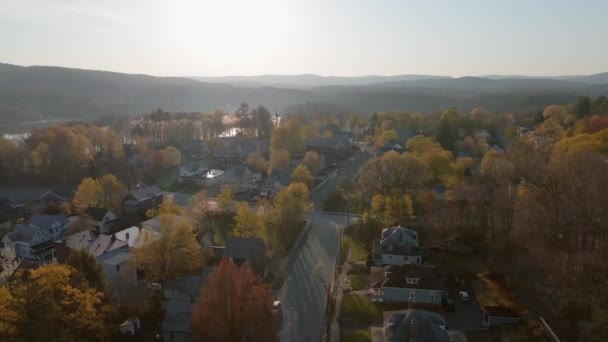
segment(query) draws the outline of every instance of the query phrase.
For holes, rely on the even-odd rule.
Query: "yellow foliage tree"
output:
[[[159,233],[153,237],[147,237],[144,242],[144,245],[134,250],[132,260],[133,264],[137,269],[142,270],[146,279],[150,281],[162,281],[179,278],[179,277],[198,272],[202,268],[204,261],[200,246],[196,240],[195,233],[192,225],[184,219],[177,219],[175,215],[167,214],[163,214],[159,216]]]
[[[305,184],[308,188],[310,191],[310,189],[314,184],[314,178],[311,173],[306,166],[302,165],[298,165],[292,172],[290,178],[291,178],[291,182],[297,183],[301,183]]]

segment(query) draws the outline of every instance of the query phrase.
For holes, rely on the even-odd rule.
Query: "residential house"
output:
[[[481,306],[482,316],[482,322],[485,327],[492,327],[504,325],[514,324],[518,324],[522,320],[521,316],[509,308],[501,306]]]
[[[73,198],[74,194],[74,190],[65,190],[67,189],[60,190],[54,189],[56,190],[49,190],[41,194],[38,199],[39,204],[43,207],[47,207],[51,205],[59,205],[64,202],[71,202]]]
[[[145,214],[146,211],[150,209],[155,209],[163,202],[164,194],[162,190],[157,186],[150,186],[136,189],[129,192],[122,201],[123,205],[123,209],[125,213],[136,213]]]
[[[270,175],[266,176],[263,183],[262,187],[262,191],[269,195],[273,194],[277,192],[282,188],[288,186],[290,182],[290,171],[283,169],[273,169]]]
[[[248,167],[242,166],[238,166],[228,170],[224,173],[220,179],[222,186],[226,186],[230,188],[233,193],[249,192],[257,188],[261,180],[261,173],[252,172]]]
[[[67,227],[69,222],[67,217],[63,214],[51,215],[45,215],[37,214],[32,216],[28,222],[28,225],[31,226],[37,227],[46,232],[51,236],[51,239],[55,240],[61,238]]]
[[[419,303],[438,305],[442,305],[447,296],[443,283],[436,270],[435,266],[429,265],[406,264],[399,266],[371,267],[371,282],[370,297],[373,302],[386,302]]]
[[[113,224],[118,218],[116,214],[109,209],[103,208],[94,207],[90,207],[84,210],[85,215],[90,218],[91,222],[99,232],[105,234],[109,233]]]
[[[86,230],[71,235],[65,238],[65,244],[69,247],[75,250],[86,250],[95,257],[97,262],[102,266],[106,275],[108,281],[118,293],[128,288],[136,286],[137,282],[137,277],[136,273],[132,268],[128,267],[128,263],[130,255],[128,242],[117,239],[114,235],[101,234],[94,230]]]
[[[383,312],[384,320],[383,328],[372,328],[372,342],[448,342],[453,341],[446,330],[446,321],[440,314],[422,310],[400,310],[398,311],[387,311]]]
[[[47,231],[35,226],[17,224],[12,231],[8,233],[2,238],[3,248],[11,248],[15,254],[15,257],[32,259],[34,258],[34,254],[30,247],[53,239],[52,235]]]
[[[174,280],[166,281],[163,285],[163,307],[165,311],[165,316],[163,321],[161,330],[164,341],[191,341],[191,326],[190,322],[193,308],[200,299],[200,289],[206,282],[208,277],[213,271],[214,267],[205,267],[200,275],[192,275],[186,276],[179,280]]]
[[[46,264],[57,263],[62,264],[66,262],[72,250],[69,247],[62,243],[50,240],[38,244],[31,247],[31,251],[33,258],[41,264]]]
[[[254,271],[264,279],[268,276],[269,264],[266,247],[262,239],[258,238],[243,238],[231,237],[226,242],[226,246],[223,253],[223,257],[227,258],[232,262],[239,266],[240,266],[246,263],[250,264]]]
[[[418,244],[418,235],[416,231],[400,226],[384,229],[381,235],[381,239],[374,242],[372,249],[373,261],[376,266],[389,265],[420,264],[422,259],[421,250]]]
[[[115,238],[122,241],[127,243],[130,249],[140,246],[142,241],[139,237],[140,233],[140,228],[136,226],[133,226],[114,233]]]

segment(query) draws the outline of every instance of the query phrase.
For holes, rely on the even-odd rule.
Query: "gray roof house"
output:
[[[381,235],[381,239],[374,242],[372,249],[372,254],[375,266],[389,265],[421,264],[421,250],[418,243],[418,234],[416,231],[400,226],[390,228],[384,229]]]
[[[232,237],[227,240],[223,255],[223,257],[227,258],[234,263],[239,266],[245,263],[250,263],[255,272],[263,278],[266,278],[268,274],[268,260],[266,247],[262,239],[258,238],[244,238]]]
[[[37,214],[32,216],[28,222],[28,225],[37,227],[43,230],[49,234],[53,239],[57,239],[61,237],[66,229],[69,222],[68,218],[64,214],[50,215],[45,215]]]
[[[47,241],[53,240],[52,236],[46,230],[33,226],[17,224],[12,231],[8,233],[2,238],[3,248],[10,248],[14,251],[16,256],[20,258],[34,258],[34,254],[31,247]]]
[[[435,266],[429,265],[406,264],[399,266],[371,267],[371,282],[370,297],[373,302],[386,302],[419,303],[438,305],[442,305],[443,301],[447,295],[443,283],[436,270]]]
[[[157,186],[150,186],[136,189],[129,192],[123,199],[123,208],[125,213],[135,213],[137,212],[145,214],[146,210],[154,208],[161,204],[164,198],[164,192]]]
[[[399,311],[388,311],[383,313],[384,317],[384,323],[381,333],[377,334],[372,330],[372,342],[451,342],[450,338],[446,329],[446,322],[444,318],[438,314],[432,312],[420,310],[403,310]]]

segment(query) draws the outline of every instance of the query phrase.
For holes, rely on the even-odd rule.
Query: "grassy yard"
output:
[[[381,324],[383,320],[382,313],[378,306],[370,302],[367,295],[355,294],[344,295],[341,306],[340,319],[341,324],[348,323],[356,325],[375,324]]]
[[[371,336],[371,334],[369,330],[352,330],[348,331],[344,331],[341,333],[340,340],[342,342],[370,342],[372,341]]]
[[[348,235],[344,234],[342,238],[340,258],[341,263],[343,263],[346,256],[348,252],[348,250],[352,248],[352,252],[350,262],[366,261],[369,253],[361,246],[353,241],[352,237]]]
[[[177,180],[173,180],[173,181],[166,183],[160,186],[161,190],[169,192],[178,192],[187,185],[186,183],[182,183],[180,184]]]
[[[351,287],[354,290],[362,290],[367,288],[367,284],[369,276],[369,269],[366,265],[358,264],[350,264],[347,272],[347,276]]]

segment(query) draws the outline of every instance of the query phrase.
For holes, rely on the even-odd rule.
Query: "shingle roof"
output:
[[[200,275],[192,275],[186,276],[179,280],[172,280],[164,282],[164,289],[171,291],[172,290],[188,296],[192,298],[198,298],[200,295],[200,291],[201,287],[205,284],[209,275],[213,272],[215,268],[207,266],[209,267],[205,267]]]
[[[32,216],[28,222],[29,226],[30,225],[36,226],[42,229],[49,230],[55,222],[58,222],[62,227],[68,224],[68,218],[64,214],[50,215],[44,215],[38,214]]]
[[[130,193],[133,197],[139,201],[155,196],[162,192],[162,190],[157,186],[148,186],[150,187],[145,187],[137,189],[130,191]]]
[[[129,255],[128,251],[122,251],[103,261],[105,263],[111,265],[119,265],[129,260]]]
[[[98,237],[98,233],[93,230],[83,230],[85,231],[78,232],[70,235],[65,238],[65,244],[69,247],[73,249],[80,250],[89,248],[90,244]]]
[[[258,238],[241,238],[233,237],[228,239],[226,243],[226,247],[224,251],[224,257],[231,258],[245,258],[252,259],[256,257],[264,256],[266,251],[265,245],[262,239]]]
[[[431,290],[444,290],[443,284],[434,266],[429,265],[409,264],[405,264],[399,268],[396,272],[391,272],[387,270],[389,274],[384,279],[380,285],[381,287],[404,288],[411,288]],[[406,278],[418,278],[418,284],[408,284]],[[375,284],[374,287],[378,287],[378,284]]]
[[[398,312],[385,313],[385,336],[387,341],[412,342],[449,342],[450,338],[445,330],[446,322],[444,318],[435,313],[419,310],[406,310]]]
[[[385,250],[389,246],[398,247],[403,249],[403,253],[407,252],[411,248],[418,247],[417,234],[412,230],[400,226],[383,230],[382,234],[383,238],[380,243]]]

